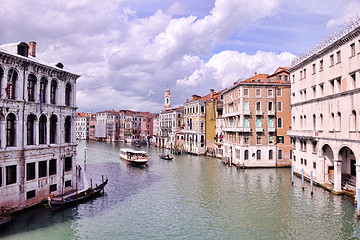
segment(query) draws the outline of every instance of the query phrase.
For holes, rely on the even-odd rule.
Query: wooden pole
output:
[[[291,176],[292,186],[294,183],[294,177],[293,164],[291,167]]]
[[[304,169],[302,169],[302,190],[304,190]]]
[[[360,219],[360,189],[358,188],[356,189],[357,199],[357,218]]]
[[[102,174],[102,184],[104,185],[104,176]],[[103,195],[104,193],[104,186],[103,187]]]
[[[311,195],[313,195],[313,173],[311,170],[311,177],[310,181],[311,185]]]

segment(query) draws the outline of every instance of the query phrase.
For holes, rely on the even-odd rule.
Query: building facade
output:
[[[61,62],[53,66],[42,62],[36,58],[36,42],[27,43],[19,42],[19,43],[0,45],[0,170],[0,202],[2,207],[11,208],[18,210],[37,204],[47,199],[50,194],[58,194],[74,190],[76,178],[75,172],[76,144],[75,128],[76,120],[76,80],[79,76],[64,70]]]
[[[91,113],[85,113],[77,112],[76,115],[76,139],[81,140],[87,140],[89,139],[90,121],[91,117]]]
[[[359,118],[360,104],[360,21],[357,17],[356,23],[352,22],[333,36],[331,36],[315,48],[295,59],[290,70],[290,75],[292,87],[291,99],[292,117],[292,129],[287,133],[292,137],[293,151],[293,161],[294,171],[301,174],[303,170],[305,175],[309,177],[313,174],[314,181],[321,183],[332,183],[334,190],[338,192],[345,189],[359,187],[360,183],[359,175],[360,171],[359,165],[360,149],[360,123]]]
[[[252,78],[239,82],[235,82],[234,86],[230,88],[223,93],[224,108],[223,112],[224,124],[223,130],[224,134],[224,155],[231,163],[238,164],[248,167],[268,167],[291,166],[291,144],[290,139],[286,134],[290,127],[290,88],[288,68],[278,68],[273,75],[263,74],[255,74]]]

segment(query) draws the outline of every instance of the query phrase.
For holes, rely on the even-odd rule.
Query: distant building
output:
[[[237,82],[230,88],[223,93],[224,108],[223,115],[225,125],[222,130],[224,131],[224,156],[233,163],[237,163],[250,167],[266,167],[291,166],[291,145],[290,138],[285,134],[290,128],[290,90],[289,73],[288,68],[278,68],[273,75],[261,74],[256,74],[251,78],[241,82]]]
[[[46,200],[50,194],[58,194],[75,190],[76,169],[75,167],[76,151],[75,120],[76,116],[76,79],[80,76],[63,70],[63,64],[49,65],[36,58],[36,42],[26,43],[20,42],[0,46],[0,86],[0,194],[1,207],[12,208],[17,210],[32,206]]]
[[[303,170],[306,177],[313,175],[314,181],[321,183],[328,183],[333,184],[333,190],[337,192],[348,189],[353,190],[360,187],[360,169],[359,165],[360,153],[360,123],[359,118],[360,102],[360,20],[358,17],[355,23],[352,22],[337,34],[331,36],[318,46],[295,60],[290,70],[292,89],[291,97],[292,119],[292,129],[287,133],[292,137],[293,159],[294,172],[301,174]]]
[[[108,111],[104,111],[96,113],[95,134],[95,138],[100,141],[114,142],[115,140],[115,131],[116,119],[119,115],[117,111],[111,110],[106,110]]]
[[[89,139],[90,121],[91,117],[91,113],[85,113],[77,112],[76,115],[76,139],[81,140],[87,140]]]
[[[215,147],[216,127],[217,103],[220,98],[220,92],[215,92],[211,89],[209,94],[203,97],[197,95],[193,95],[191,100],[184,103],[184,124],[185,126],[183,131],[184,135],[184,150],[189,153],[196,154],[205,154],[207,150],[209,150],[213,151]],[[209,143],[209,148],[207,149],[206,144]]]

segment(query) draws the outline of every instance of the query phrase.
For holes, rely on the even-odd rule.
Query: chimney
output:
[[[213,99],[214,97],[214,89],[210,89],[210,98]]]
[[[188,99],[186,99],[186,103],[188,103]]]
[[[257,72],[255,72],[255,77],[257,74]]]
[[[32,41],[30,42],[29,43],[29,55],[35,58],[36,56],[36,42]]]

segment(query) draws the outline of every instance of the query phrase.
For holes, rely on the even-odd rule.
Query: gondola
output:
[[[159,155],[160,158],[166,160],[171,160],[174,158],[169,156],[170,155]]]
[[[51,197],[48,198],[48,204],[51,208],[58,207],[62,207],[70,205],[74,205],[83,202],[92,198],[101,193],[108,181],[108,179],[107,179],[99,185],[96,185],[96,187],[92,188],[91,187],[83,191],[73,193],[66,195],[59,195]]]

